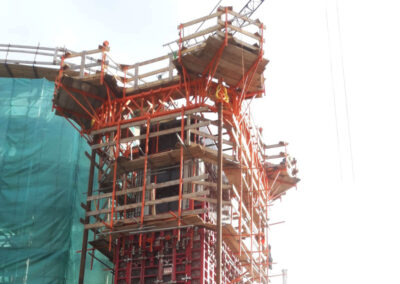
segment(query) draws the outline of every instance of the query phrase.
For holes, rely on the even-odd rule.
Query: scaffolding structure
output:
[[[63,116],[88,142],[92,150],[87,199],[86,204],[82,204],[85,214],[80,273],[80,283],[83,283],[87,252],[94,258],[95,250],[105,255],[113,264],[114,283],[268,283],[268,271],[272,262],[268,240],[268,205],[297,183],[295,160],[288,157],[285,142],[267,146],[262,140],[262,129],[254,124],[249,112],[250,103],[264,95],[263,71],[268,62],[263,56],[263,24],[233,11],[230,7],[219,7],[216,13],[179,25],[179,39],[169,44],[176,44],[177,49],[164,56],[129,65],[115,63],[109,55],[109,45],[106,41],[97,49],[81,52],[65,52],[60,59],[60,67],[55,79],[53,107],[57,115]],[[204,22],[203,29],[192,32],[197,24]],[[273,149],[282,149],[279,154],[268,154]],[[89,231],[93,232],[94,238],[89,241]],[[271,159],[278,159],[278,163],[271,163]]]

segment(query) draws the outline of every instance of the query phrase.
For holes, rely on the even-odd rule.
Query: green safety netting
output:
[[[64,119],[55,115],[52,111],[52,98],[55,84],[44,79],[22,79],[0,78],[0,283],[78,283],[80,255],[77,251],[81,249],[83,227],[79,220],[85,214],[80,205],[86,197],[89,161],[84,153],[89,147],[76,130]],[[93,270],[90,270],[90,255],[88,257],[85,283],[112,283],[110,273],[98,262],[94,261]]]

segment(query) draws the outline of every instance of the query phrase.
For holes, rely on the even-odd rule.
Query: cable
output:
[[[328,39],[329,54],[330,64],[331,81],[332,83],[331,87],[332,89],[332,93],[334,109],[335,124],[336,132],[337,144],[339,160],[338,158],[340,174],[340,178],[341,182],[343,179],[342,172],[342,168],[341,151],[339,135],[338,120],[337,112],[336,95],[334,84],[333,68],[332,51],[331,41],[328,17],[328,6],[326,1],[325,13],[326,19],[326,23]]]
[[[343,84],[345,101],[346,118],[347,126],[347,130],[349,141],[349,145],[351,164],[352,174],[353,182],[355,178],[354,167],[353,156],[352,143],[351,134],[350,123],[348,105],[347,87],[346,84],[344,67],[343,52],[342,42],[341,31],[340,19],[339,14],[338,1],[336,0],[336,6],[337,22],[339,34],[339,41],[340,49],[341,63],[343,80]]]

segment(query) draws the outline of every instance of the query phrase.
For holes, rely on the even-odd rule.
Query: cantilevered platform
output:
[[[217,65],[214,76],[216,78],[220,78],[230,87],[234,89],[238,89],[239,93],[245,83],[248,93],[262,93],[264,84],[263,72],[268,62],[265,58],[258,62],[261,50],[257,47],[250,48],[237,41],[233,36],[229,36],[228,45],[224,48]],[[65,115],[86,128],[90,127],[91,119],[88,113],[92,107],[95,111],[107,98],[107,90],[105,85],[101,84],[102,80],[102,74],[99,73],[82,78],[73,78],[67,74],[62,77],[61,84],[66,88],[61,88],[55,97],[54,102],[59,108],[64,110]],[[173,61],[174,66],[178,73],[178,76],[172,76],[168,78],[158,80],[151,83],[139,85],[141,87],[129,87],[125,89],[125,96],[135,99],[147,92],[154,92],[159,89],[179,85],[182,81],[182,66],[184,66],[192,81],[206,76],[205,72],[224,43],[224,39],[218,35],[210,35],[206,41],[191,49],[183,49],[182,62],[177,59]],[[108,96],[122,97],[124,91],[117,77],[106,73],[104,77],[112,91]],[[171,88],[171,92],[168,96],[173,100],[183,98],[184,94],[178,89]],[[247,81],[242,80],[245,76],[254,67],[254,75]],[[159,95],[152,98],[156,102],[165,97],[165,93],[160,93]],[[85,96],[90,93],[90,97]]]
[[[223,78],[223,80],[228,86],[233,87],[238,86],[245,73],[249,71],[253,64],[257,61],[260,51],[259,47],[254,47],[251,49],[237,41],[233,36],[229,35],[228,45],[224,48],[215,73],[215,78]],[[182,63],[194,79],[201,76],[208,66],[217,52],[224,42],[224,38],[217,34],[216,36],[211,36],[198,48],[191,52],[189,52],[182,57]],[[264,82],[263,73],[268,62],[268,59],[262,59],[260,63],[258,64],[253,78],[251,82],[247,82],[249,92],[255,92],[263,90]],[[177,69],[181,69],[179,62],[175,59],[174,63]]]

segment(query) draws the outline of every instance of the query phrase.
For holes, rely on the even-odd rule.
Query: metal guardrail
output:
[[[142,84],[147,83],[146,79],[153,76],[160,80],[160,74],[167,73],[170,79],[177,73],[172,62],[174,58],[172,53],[167,55],[137,63],[132,65],[125,65],[117,63],[107,54],[109,48],[104,49],[102,45],[97,49],[86,51],[76,52],[70,49],[63,47],[57,47],[53,48],[49,47],[11,44],[0,44],[0,64],[10,64],[30,66],[43,67],[58,70],[62,63],[66,69],[79,73],[77,77],[82,78],[99,73],[103,70],[106,73],[113,76],[119,81],[121,85],[126,84],[126,87],[136,87]],[[164,66],[148,71],[139,72],[140,67],[146,67],[152,64],[159,65],[163,62]],[[102,54],[105,53],[105,59],[103,64]],[[167,61],[167,66],[163,61]]]
[[[59,67],[61,61],[61,57],[64,53],[68,51],[66,48],[58,48],[60,47],[53,48],[37,46],[31,46],[8,44],[0,44],[0,55],[4,55],[0,57],[0,63],[19,64],[39,65],[50,66],[55,66]]]
[[[117,79],[118,84],[127,88],[131,88],[136,89],[143,85],[160,80],[171,80],[177,77],[178,72],[173,64],[178,52],[171,49],[172,52],[166,55],[129,65],[120,64],[114,61],[108,54],[109,49],[107,41],[97,49],[86,51],[76,52],[64,47],[57,47],[53,48],[40,46],[41,45],[34,46],[7,44],[0,44],[0,64],[12,64],[34,66],[39,66],[49,68],[59,69],[62,63],[64,69],[77,72],[79,78],[83,78],[100,73],[110,75]],[[181,56],[203,46],[204,46],[206,37],[217,34],[225,36],[226,33],[230,34],[239,33],[242,40],[236,39],[240,44],[249,48],[257,49],[254,44],[261,46],[263,41],[262,34],[263,25],[258,20],[254,20],[233,11],[229,8],[218,8],[217,11],[207,16],[179,25],[180,34],[180,38],[165,45],[171,48],[171,44],[175,44],[181,51]],[[205,23],[204,28],[193,30],[199,23]],[[240,18],[240,22],[236,21]]]

